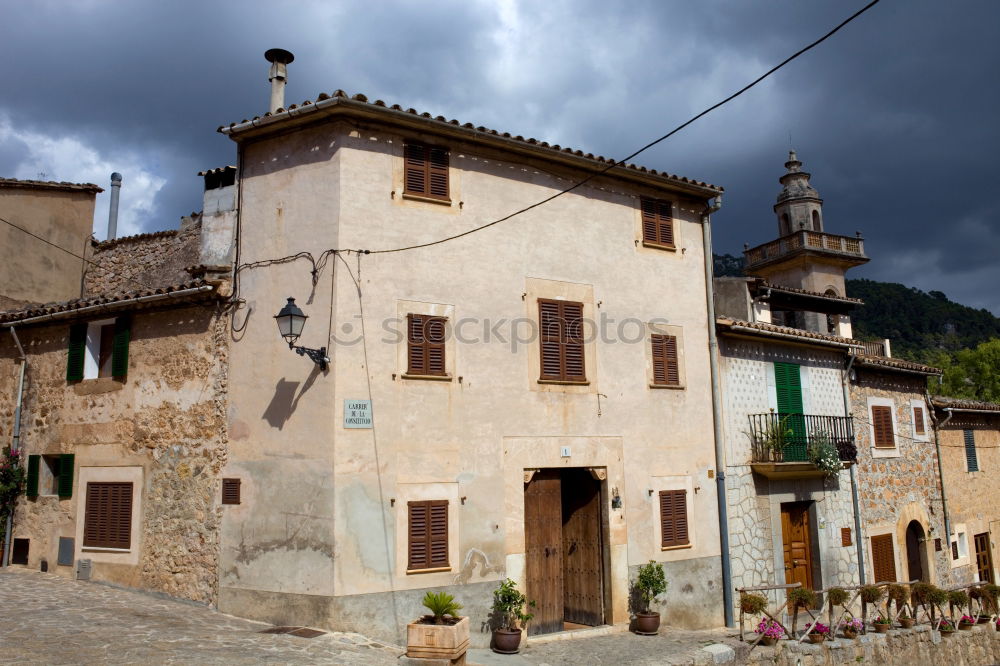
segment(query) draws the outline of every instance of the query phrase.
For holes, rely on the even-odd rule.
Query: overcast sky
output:
[[[111,171],[124,173],[119,234],[175,228],[181,216],[201,209],[200,170],[235,162],[235,144],[215,131],[217,126],[265,112],[269,93],[264,49],[277,46],[294,52],[286,100],[295,103],[337,89],[611,157],[622,157],[741,87],[860,8],[864,1],[740,0],[605,0],[280,2],[43,0],[0,0],[0,53],[6,83],[0,101],[0,176],[96,183],[106,188]],[[847,234],[862,230],[871,262],[850,274],[943,291],[954,300],[1000,313],[1000,200],[997,196],[1000,86],[1000,1],[885,0],[828,41],[750,92],[634,160],[639,164],[723,185],[726,205],[714,218],[716,251],[735,253],[777,234],[772,208],[789,146],[796,148],[824,201],[826,231]],[[108,193],[99,196],[94,231],[104,237]]]

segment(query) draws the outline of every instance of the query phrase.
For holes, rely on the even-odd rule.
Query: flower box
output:
[[[442,659],[454,660],[462,656],[468,650],[470,635],[470,625],[468,616],[462,618],[453,624],[432,624],[417,622],[407,624],[407,649],[406,656],[413,658]]]

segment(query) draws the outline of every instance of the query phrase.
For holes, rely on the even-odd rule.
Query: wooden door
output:
[[[563,629],[564,610],[562,512],[561,479],[559,470],[541,470],[526,484],[524,494],[525,509],[526,595],[529,601],[535,601],[535,607],[525,610],[535,616],[528,626],[529,635],[559,631]]]
[[[979,581],[984,582],[995,583],[992,559],[989,533],[982,533],[974,536],[974,542],[977,568],[979,575]]]
[[[603,572],[600,484],[584,469],[568,469],[563,471],[562,482],[563,574],[564,588],[564,621],[593,626],[603,624]]]
[[[812,571],[811,540],[808,509],[809,503],[789,503],[781,505],[782,531],[784,556],[785,582],[790,583],[799,582],[804,587],[813,589]]]

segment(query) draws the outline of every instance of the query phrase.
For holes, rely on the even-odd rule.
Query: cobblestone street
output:
[[[94,583],[69,580],[50,574],[20,570],[0,570],[0,605],[3,609],[3,620],[0,624],[0,664],[243,664],[260,663],[285,664],[397,664],[400,651],[353,633],[328,633],[314,638],[258,633],[269,626],[224,615],[202,606]]]

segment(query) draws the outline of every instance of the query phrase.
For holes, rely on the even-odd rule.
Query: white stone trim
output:
[[[869,433],[870,451],[873,458],[896,458],[901,456],[900,449],[900,436],[895,403],[891,398],[867,397],[865,420]],[[881,448],[875,446],[875,433],[872,414],[872,407],[879,406],[890,408],[893,427],[893,437],[895,446],[892,448]]]
[[[101,328],[104,326],[114,324],[115,318],[87,322],[87,326],[86,341],[84,359],[84,370],[83,379],[96,379],[99,375],[99,369],[98,364],[101,345]]]
[[[403,378],[408,369],[408,321],[406,317],[410,314],[443,317],[447,318],[445,346],[445,370],[447,378],[453,378],[455,374],[456,363],[455,324],[455,305],[406,300],[397,300],[397,315],[399,322],[400,340],[397,346],[397,378]],[[409,381],[404,379],[403,384],[410,384],[420,380]],[[443,379],[438,376],[432,379]]]
[[[971,561],[969,551],[969,532],[965,523],[951,525],[953,531],[948,540],[948,559],[952,569],[969,565]],[[952,542],[957,542],[959,558],[953,560],[952,553]]]
[[[931,423],[928,408],[925,401],[921,399],[914,399],[910,401],[910,409],[909,416],[910,420],[912,437],[914,441],[925,442],[930,442]],[[918,407],[923,410],[923,414],[924,434],[917,434],[916,427],[915,411]]]
[[[903,573],[901,557],[905,554],[905,542],[901,545],[897,537],[896,525],[889,523],[882,523],[865,528],[866,567],[873,583],[882,581],[875,581],[874,560],[874,556],[872,548],[872,538],[887,535],[892,536],[894,565],[897,580],[902,580],[906,578]]]

